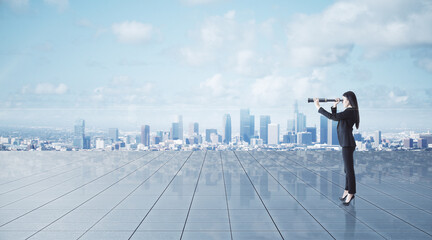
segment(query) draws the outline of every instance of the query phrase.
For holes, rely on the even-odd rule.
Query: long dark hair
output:
[[[357,130],[359,127],[360,118],[359,113],[359,109],[357,99],[355,94],[352,91],[348,91],[344,93],[343,96],[347,98],[354,111],[356,111],[357,114],[356,115],[355,123]]]

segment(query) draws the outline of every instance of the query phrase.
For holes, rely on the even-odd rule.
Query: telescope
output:
[[[336,102],[336,99],[321,98],[317,98],[319,99],[319,102]],[[308,103],[314,102],[314,98],[308,98]],[[342,98],[339,99],[342,101]]]

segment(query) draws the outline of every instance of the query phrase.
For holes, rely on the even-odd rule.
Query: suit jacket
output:
[[[329,119],[336,121],[338,121],[337,130],[337,134],[340,146],[345,147],[355,147],[356,145],[352,132],[352,128],[355,123],[357,112],[351,108],[347,108],[342,112],[338,113],[336,108],[331,107],[332,113],[330,113],[321,107],[318,111],[320,113]]]

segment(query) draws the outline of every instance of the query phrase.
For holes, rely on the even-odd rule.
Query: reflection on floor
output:
[[[290,152],[262,151],[222,151],[197,152],[0,152],[0,239],[233,239],[432,239],[432,154],[428,152],[355,152],[355,165],[357,184],[357,194],[354,203],[345,207],[338,198],[342,194],[345,181],[340,151]]]

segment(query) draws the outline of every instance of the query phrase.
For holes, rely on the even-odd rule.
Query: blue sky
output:
[[[357,92],[362,118],[361,127],[366,130],[403,128],[414,129],[430,129],[432,116],[432,2],[419,0],[289,1],[175,0],[171,1],[132,1],[0,0],[0,115],[2,125],[71,127],[76,118],[85,118],[89,127],[116,127],[133,130],[144,124],[150,124],[153,130],[168,130],[175,114],[182,114],[185,124],[196,120],[203,128],[222,128],[223,113],[231,113],[234,131],[238,130],[239,108],[250,107],[252,115],[272,115],[272,122],[280,123],[282,129],[286,128],[286,120],[293,117],[293,102],[299,100],[300,111],[307,113],[309,126],[318,125],[318,115],[313,105],[304,103],[307,97],[337,97],[347,90]]]

